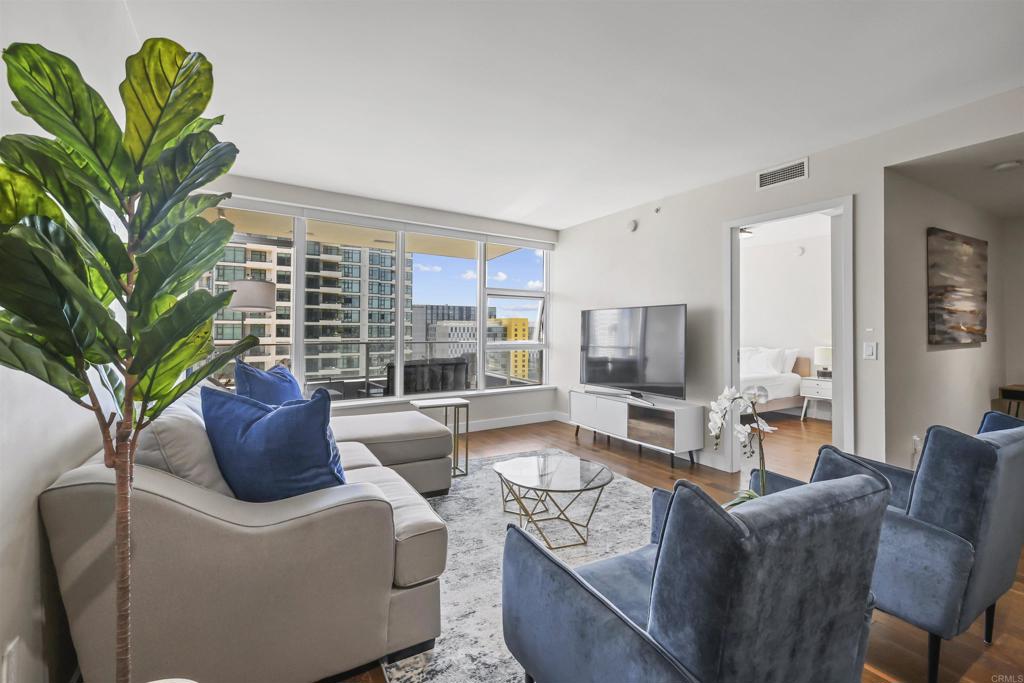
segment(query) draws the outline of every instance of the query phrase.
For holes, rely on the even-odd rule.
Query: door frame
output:
[[[724,283],[724,301],[723,332],[724,346],[722,374],[728,386],[737,386],[740,380],[739,371],[740,293],[739,289],[740,261],[739,232],[741,228],[812,213],[821,213],[831,217],[831,291],[832,313],[833,377],[839,379],[839,392],[833,390],[832,413],[833,443],[846,452],[855,452],[855,383],[854,272],[854,196],[847,195],[835,198],[727,221],[723,225]],[[732,472],[743,469],[738,449],[734,448],[730,423],[728,437],[722,439],[722,449]]]

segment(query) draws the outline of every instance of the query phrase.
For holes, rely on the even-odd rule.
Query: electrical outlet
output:
[[[20,679],[17,664],[17,653],[19,648],[20,638],[17,637],[8,642],[4,649],[0,666],[0,683],[18,683]]]

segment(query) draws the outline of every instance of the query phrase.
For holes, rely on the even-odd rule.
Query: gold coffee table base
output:
[[[582,494],[593,491],[593,489],[573,492],[557,492],[573,496],[564,504],[560,504],[550,491],[535,489],[511,483],[499,474],[504,512],[517,515],[520,527],[525,529],[532,524],[547,547],[552,550],[578,546],[587,544],[589,539],[589,526],[604,489],[603,485],[596,489],[597,493],[583,521],[574,520],[569,515],[569,509],[578,501]],[[580,541],[554,545],[539,523],[552,521],[564,522],[575,534]],[[508,509],[511,502],[513,509]]]

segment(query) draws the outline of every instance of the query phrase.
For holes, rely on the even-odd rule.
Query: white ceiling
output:
[[[1000,217],[1007,218],[1024,218],[1024,133],[942,153],[894,166],[896,170],[923,183]],[[995,165],[1007,161],[1021,161],[1022,165],[1010,170],[993,171]]]
[[[630,206],[848,142],[1022,85],[1024,77],[1024,2],[830,2],[808,3],[728,2],[389,2],[177,2],[141,0],[76,2],[0,0],[0,36],[4,41],[35,40],[73,56],[99,91],[112,97],[123,74],[123,58],[141,38],[164,34],[212,58],[217,84],[211,110],[228,116],[221,135],[241,147],[236,174],[562,229]],[[3,129],[22,127],[4,101]]]

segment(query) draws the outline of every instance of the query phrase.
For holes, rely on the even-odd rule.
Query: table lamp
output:
[[[814,347],[813,362],[817,369],[817,376],[820,378],[832,378],[832,347],[828,346]]]
[[[272,281],[245,279],[230,282],[229,286],[235,291],[227,310],[242,312],[242,325],[243,337],[245,332],[246,313],[258,312],[263,313],[271,312],[276,310],[276,285]]]

